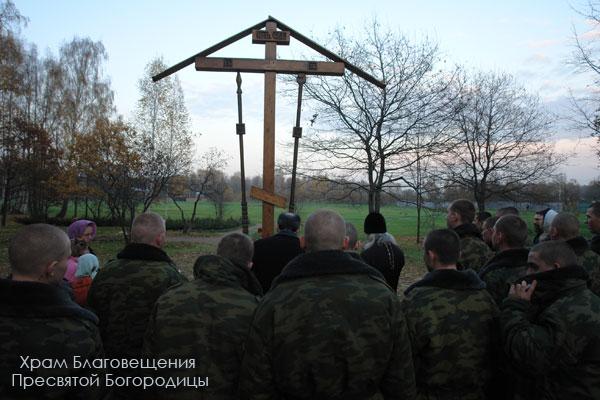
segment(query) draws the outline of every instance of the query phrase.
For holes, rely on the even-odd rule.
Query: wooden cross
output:
[[[161,79],[194,62],[197,71],[241,72],[264,73],[264,96],[263,189],[253,188],[251,194],[263,201],[262,218],[262,237],[273,235],[274,221],[274,206],[282,203],[282,197],[274,194],[275,160],[275,117],[276,77],[277,73],[290,74],[323,75],[342,76],[346,68],[375,85],[384,88],[385,84],[343,59],[278,21],[272,17],[233,36],[175,65],[153,77],[154,82]],[[253,44],[265,44],[265,59],[224,58],[206,57],[210,54],[246,36],[252,32]],[[289,45],[290,36],[319,52],[333,61],[322,62],[312,61],[277,60],[277,45]]]
[[[275,123],[276,89],[276,74],[281,73],[288,74],[333,75],[340,76],[344,74],[344,64],[340,62],[321,62],[311,61],[277,60],[277,45],[288,45],[290,40],[290,31],[278,31],[276,22],[270,20],[266,25],[266,30],[256,30],[252,31],[253,43],[265,45],[265,59],[197,57],[195,63],[196,71],[218,71],[264,73],[264,117],[263,140],[263,190],[253,190],[252,195],[262,201],[262,237],[273,235],[274,225],[274,206],[280,204],[281,196],[275,195]]]

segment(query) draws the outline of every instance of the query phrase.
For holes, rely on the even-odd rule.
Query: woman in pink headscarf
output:
[[[72,244],[72,253],[67,264],[67,270],[63,278],[70,283],[74,281],[77,268],[78,257],[84,254],[93,252],[89,246],[89,244],[95,237],[97,228],[95,222],[88,220],[78,220],[69,225],[67,232]]]

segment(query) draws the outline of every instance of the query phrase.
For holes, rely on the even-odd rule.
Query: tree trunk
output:
[[[64,199],[62,203],[60,211],[57,213],[55,217],[59,219],[62,219],[66,217],[66,212],[67,214],[69,200],[68,199]]]
[[[422,199],[420,194],[417,190],[417,232],[416,243],[418,244],[420,243],[421,223],[421,217]]]
[[[4,228],[5,227],[7,223],[8,211],[11,193],[10,190],[10,180],[6,178],[2,209],[2,217],[1,224]]]
[[[174,197],[175,196],[170,196],[171,199],[180,212],[181,218],[183,225],[183,230],[182,228],[183,233],[187,233],[190,231],[190,227],[185,218],[183,209],[180,206]]]
[[[197,206],[201,196],[200,192],[197,196],[195,201],[194,204],[192,214],[190,220],[190,225],[193,225],[194,222],[196,217]]]

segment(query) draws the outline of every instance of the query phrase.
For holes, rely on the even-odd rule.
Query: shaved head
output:
[[[217,255],[228,259],[234,263],[243,266],[247,266],[252,260],[254,249],[253,242],[247,235],[235,232],[224,236],[219,243],[217,249]]]
[[[11,239],[8,250],[9,260],[13,273],[25,276],[34,277],[40,273],[46,265],[54,261],[58,261],[65,260],[71,253],[71,246],[70,241],[66,233],[60,229],[54,226],[46,224],[33,224],[24,227]]]
[[[131,233],[131,241],[134,243],[140,243],[154,245],[155,243],[155,239],[160,235],[166,233],[165,221],[160,215],[152,212],[147,212],[137,216],[133,221]]]
[[[559,212],[552,221],[550,227],[553,231],[555,237],[552,238],[559,239],[568,240],[575,237],[579,236],[580,229],[580,225],[579,221],[576,216],[568,212]]]
[[[309,216],[305,224],[304,234],[306,250],[309,252],[325,250],[343,250],[346,233],[346,225],[344,219],[336,212],[329,210],[318,210]]]

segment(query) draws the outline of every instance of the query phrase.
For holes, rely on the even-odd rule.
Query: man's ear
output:
[[[436,262],[437,262],[437,255],[431,250],[427,250],[427,256],[429,260],[430,260],[432,265]]]
[[[559,269],[561,267],[560,264],[555,262],[553,265],[553,269]]]
[[[551,226],[549,232],[549,236],[551,240],[556,240],[557,236],[557,231],[556,227]]]
[[[305,236],[301,236],[299,240],[300,240],[300,247],[303,249],[307,248],[306,247],[306,243]]]
[[[348,250],[349,248],[349,237],[347,236],[344,237],[343,246],[343,250]]]
[[[166,233],[162,232],[155,238],[155,243],[157,247],[161,248],[165,245],[166,241]]]
[[[48,263],[45,265],[42,275],[44,279],[48,281],[51,280],[55,279],[58,272],[56,269],[56,267],[58,263],[58,261],[52,261]]]

